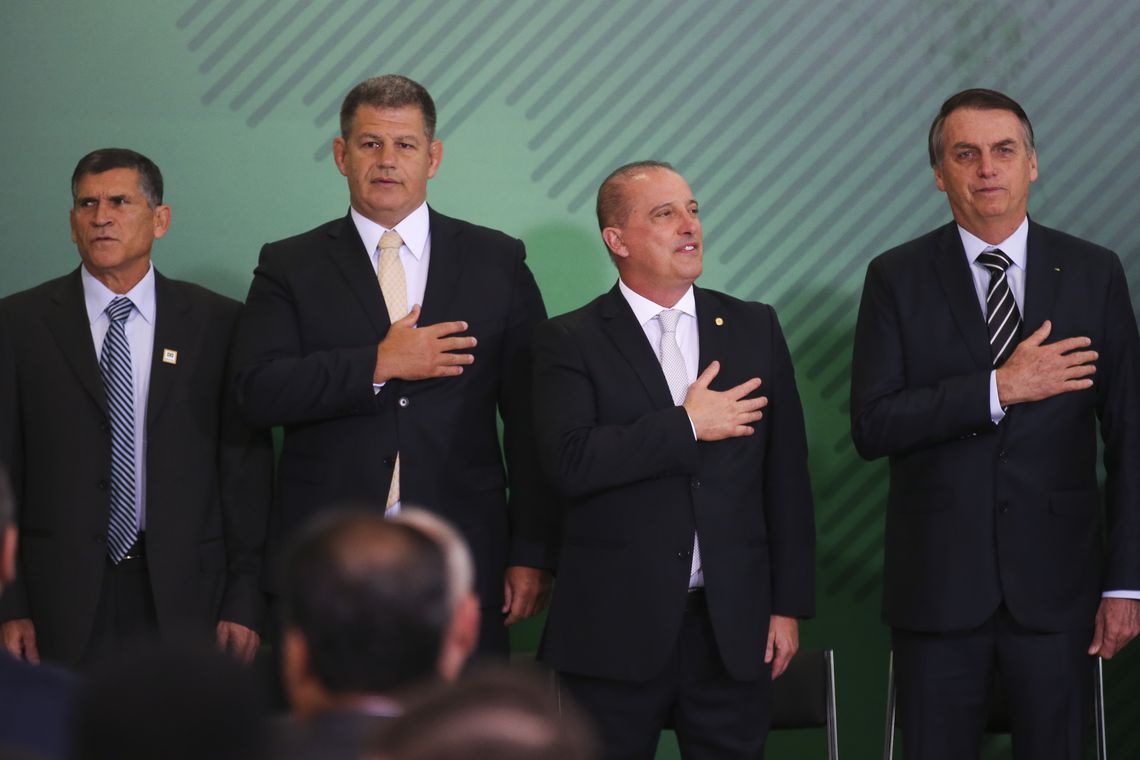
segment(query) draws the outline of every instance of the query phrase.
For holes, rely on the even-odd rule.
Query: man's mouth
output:
[[[676,251],[683,253],[695,253],[698,249],[698,245],[694,243],[689,243],[691,244],[686,244],[677,248]]]

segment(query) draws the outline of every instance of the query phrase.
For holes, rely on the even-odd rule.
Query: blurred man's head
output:
[[[598,756],[592,730],[573,706],[556,699],[548,680],[526,670],[504,666],[480,669],[453,685],[437,688],[410,700],[404,715],[388,724],[378,733],[371,757],[377,760],[480,760],[485,757],[500,760],[589,760]]]
[[[455,610],[447,551],[437,539],[412,524],[386,520],[373,510],[337,510],[321,516],[299,535],[286,557],[284,596],[284,681],[291,702],[298,715],[307,716],[379,696],[391,696],[410,685],[439,676],[454,677],[458,671],[450,654]]]

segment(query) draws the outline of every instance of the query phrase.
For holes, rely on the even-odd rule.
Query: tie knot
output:
[[[113,299],[105,310],[112,322],[122,322],[128,317],[133,307],[133,303],[130,299],[124,296],[120,296]]]
[[[383,233],[380,239],[378,247],[380,251],[387,250],[398,250],[403,244],[401,236],[394,230],[388,230]]]
[[[679,319],[683,311],[675,309],[668,309],[660,312],[657,316],[662,328],[664,334],[675,333]]]
[[[991,249],[982,252],[977,258],[977,262],[987,269],[996,272],[1005,272],[1013,263],[1009,256],[999,249]]]

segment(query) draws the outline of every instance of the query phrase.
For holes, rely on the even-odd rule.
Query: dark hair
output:
[[[380,109],[398,108],[406,106],[415,106],[419,108],[423,116],[426,137],[430,141],[434,139],[436,123],[436,108],[432,97],[422,85],[402,75],[390,74],[364,80],[352,88],[343,100],[340,112],[340,122],[341,136],[347,140],[351,133],[356,113],[361,106],[369,106]]]
[[[130,149],[118,148],[104,148],[87,153],[77,164],[71,178],[71,189],[74,202],[77,198],[78,182],[87,175],[103,173],[114,169],[123,168],[132,169],[138,172],[139,180],[139,189],[146,199],[151,209],[163,203],[163,178],[156,164],[145,156]]]
[[[250,669],[221,652],[203,646],[155,644],[134,646],[97,666],[80,692],[76,706],[74,738],[75,756],[79,760],[147,760],[158,757],[168,760],[249,760],[266,756],[265,698]]]
[[[378,511],[359,509],[327,511],[305,529],[292,544],[286,556],[283,601],[284,625],[297,629],[306,642],[314,675],[328,691],[385,694],[435,674],[443,638],[451,619],[445,557],[439,545],[422,532],[410,526],[386,521]]]
[[[675,171],[669,163],[652,160],[644,160],[625,164],[616,169],[607,176],[600,186],[597,195],[596,212],[600,229],[624,223],[628,217],[629,211],[628,201],[623,190],[624,180],[639,172],[648,169],[660,169]]]
[[[939,112],[931,125],[928,137],[928,152],[931,166],[941,166],[945,147],[944,141],[945,137],[944,125],[946,120],[953,111],[964,108],[982,110],[1004,110],[1013,113],[1019,120],[1023,128],[1027,151],[1031,153],[1035,150],[1034,132],[1028,116],[1017,102],[1003,93],[991,89],[975,88],[962,91],[952,96],[943,103]]]
[[[554,695],[548,677],[518,665],[485,665],[467,674],[455,684],[440,684],[405,701],[406,709],[402,716],[383,725],[373,741],[373,755],[388,760],[481,760],[486,757],[501,760],[590,760],[598,756],[594,733],[577,708],[565,699]]]

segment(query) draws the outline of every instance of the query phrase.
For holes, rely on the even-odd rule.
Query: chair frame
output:
[[[821,657],[824,665],[824,694],[826,710],[826,721],[822,724],[813,723],[805,726],[781,726],[773,723],[770,730],[787,730],[794,727],[812,727],[817,726],[826,728],[828,754],[829,760],[839,760],[838,740],[836,686],[834,649],[824,649],[822,650],[810,650],[797,652],[793,659],[801,657]],[[777,688],[780,682],[778,678],[776,682]]]

